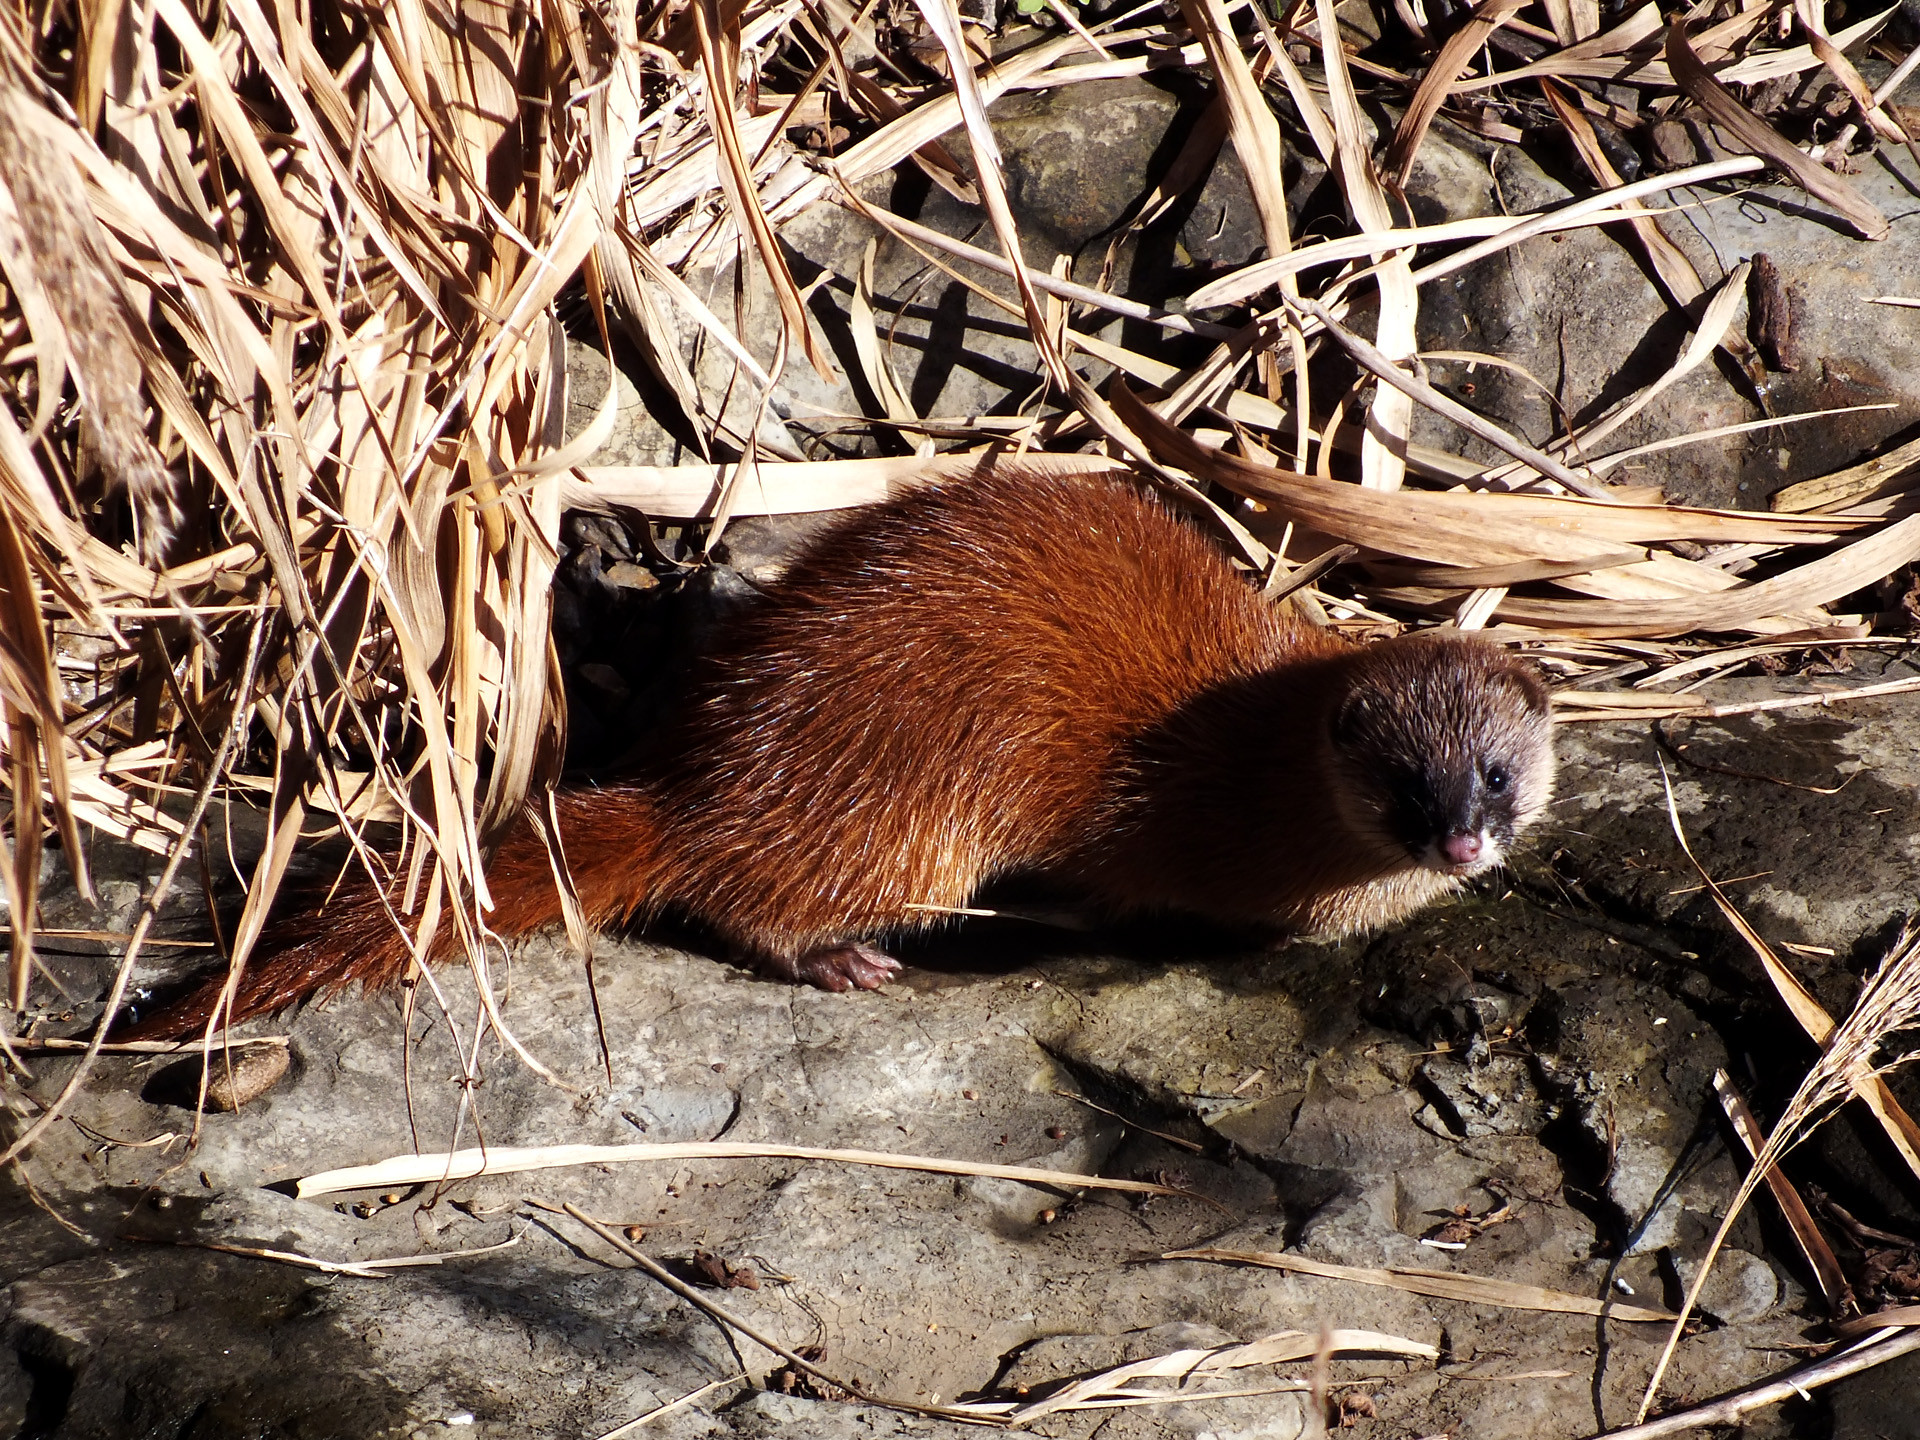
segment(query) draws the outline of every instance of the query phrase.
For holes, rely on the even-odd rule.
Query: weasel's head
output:
[[[1369,647],[1355,656],[1327,723],[1337,777],[1336,802],[1350,826],[1376,844],[1393,869],[1417,867],[1456,877],[1471,876],[1501,863],[1522,831],[1542,814],[1552,795],[1554,776],[1549,694],[1536,672],[1525,662],[1484,641],[1457,636],[1404,637]]]

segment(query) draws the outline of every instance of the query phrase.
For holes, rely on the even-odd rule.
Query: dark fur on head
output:
[[[1460,637],[1427,636],[1372,646],[1352,668],[1347,691],[1331,712],[1329,740],[1348,783],[1337,791],[1350,826],[1428,869],[1459,876],[1472,875],[1501,863],[1517,835],[1542,813],[1552,795],[1554,775],[1549,693],[1532,666],[1481,641]]]

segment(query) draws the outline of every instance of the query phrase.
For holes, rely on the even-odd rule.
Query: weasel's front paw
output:
[[[817,950],[787,964],[791,978],[836,993],[851,989],[876,990],[897,975],[902,967],[899,961],[879,950],[866,944],[851,942]]]

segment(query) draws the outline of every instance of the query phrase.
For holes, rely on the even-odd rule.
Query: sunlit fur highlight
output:
[[[717,640],[676,719],[663,727],[630,778],[557,797],[567,856],[588,923],[603,929],[671,913],[697,921],[742,961],[842,988],[847,975],[809,971],[809,956],[939,923],[923,906],[963,906],[988,879],[1031,871],[1062,881],[1109,914],[1162,910],[1338,933],[1389,923],[1458,887],[1462,877],[1426,868],[1381,828],[1367,749],[1336,746],[1332,721],[1355,693],[1427,707],[1370,739],[1469,761],[1490,745],[1526,752],[1515,834],[1545,806],[1553,781],[1544,692],[1527,666],[1482,641],[1401,640],[1357,647],[1260,598],[1207,538],[1143,491],[1116,481],[980,478],[931,489],[857,513],[827,532]],[[318,989],[399,980],[408,959],[369,886],[275,932],[242,987],[235,1018],[279,1008]],[[494,931],[513,937],[561,918],[544,845],[527,829],[508,835],[488,869]],[[179,1033],[205,1022],[204,995],[144,1022],[142,1033]]]

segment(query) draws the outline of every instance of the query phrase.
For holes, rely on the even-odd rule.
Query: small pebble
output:
[[[216,1112],[231,1113],[264,1094],[286,1076],[290,1067],[290,1051],[283,1045],[252,1045],[214,1057],[206,1091],[207,1107]]]

